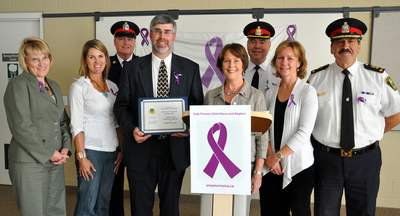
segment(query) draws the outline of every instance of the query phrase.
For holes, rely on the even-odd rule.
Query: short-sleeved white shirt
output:
[[[366,69],[363,63],[357,61],[348,69],[350,73],[349,78],[351,82],[353,102],[354,130],[355,130],[355,145],[354,149],[362,148],[378,140],[382,139],[384,133],[385,123],[385,117],[391,116],[400,112],[400,96],[398,90],[396,91],[388,85],[386,80],[389,76],[385,71],[379,72],[370,69]],[[326,68],[310,75],[309,82],[317,91],[319,108],[314,129],[312,134],[317,141],[331,147],[340,148],[340,135],[342,95],[343,83],[345,75],[341,72],[344,70],[335,63],[333,63]]]
[[[276,86],[279,82],[280,84],[280,78],[275,77],[273,74],[276,71],[266,59],[262,64],[259,65],[260,69],[258,70],[259,74],[259,84],[258,88],[261,92],[265,94],[265,92],[272,86]],[[256,65],[250,61],[249,60],[249,64],[244,76],[243,76],[248,83],[251,84],[254,75],[256,70],[254,68]]]

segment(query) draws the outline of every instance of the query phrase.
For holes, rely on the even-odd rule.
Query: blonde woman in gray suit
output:
[[[12,137],[8,154],[9,160],[9,174],[13,187],[14,196],[20,211],[20,215],[66,215],[64,164],[69,156],[71,148],[71,138],[68,115],[66,114],[60,86],[55,82],[46,77],[52,64],[52,57],[49,46],[40,38],[31,37],[23,40],[19,53],[19,64],[24,72],[20,75],[12,78],[7,86],[4,98],[4,103],[9,127]]]

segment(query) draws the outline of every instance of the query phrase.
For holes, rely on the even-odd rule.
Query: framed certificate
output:
[[[168,97],[166,98],[139,98],[139,130],[143,132],[146,135],[150,134],[153,135],[167,134],[182,133],[187,133],[187,128],[181,117],[184,111],[188,110],[187,97]]]

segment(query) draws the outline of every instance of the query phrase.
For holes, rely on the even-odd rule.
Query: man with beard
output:
[[[321,216],[339,215],[343,190],[345,191],[346,205],[346,211],[348,216],[375,215],[376,203],[380,180],[381,154],[379,143],[385,133],[400,123],[400,97],[396,87],[390,77],[383,68],[373,66],[359,62],[357,56],[361,49],[361,39],[368,29],[362,21],[351,18],[342,18],[331,23],[327,28],[325,33],[331,40],[331,52],[335,58],[335,62],[312,71],[308,81],[314,86],[317,91],[319,106],[316,122],[312,135],[312,141],[314,148],[315,163],[314,215]]]
[[[245,27],[243,31],[244,35],[248,38],[247,45],[247,50],[250,57],[249,65],[244,75],[247,82],[251,83],[252,86],[258,89],[263,93],[267,91],[271,85],[276,85],[280,79],[274,76],[275,70],[267,60],[267,56],[271,46],[271,42],[270,39],[275,35],[275,31],[273,27],[269,23],[265,22],[252,22]]]
[[[188,100],[188,105],[203,105],[203,95],[198,63],[172,53],[172,48],[176,35],[176,24],[173,18],[168,15],[156,15],[150,23],[150,37],[152,44],[152,53],[146,56],[135,59],[127,63],[121,76],[119,92],[114,107],[114,112],[124,136],[124,163],[127,168],[127,173],[130,190],[131,210],[131,216],[153,216],[154,192],[158,184],[158,195],[160,199],[160,215],[179,216],[179,199],[182,182],[186,169],[190,163],[190,147],[188,134],[179,133],[170,135],[145,135],[139,129],[138,98],[163,97],[177,97],[186,96]]]
[[[132,53],[135,47],[136,37],[140,32],[139,28],[135,23],[128,21],[119,21],[114,24],[110,29],[111,34],[114,35],[114,45],[117,52],[114,56],[110,56],[111,66],[108,75],[108,79],[114,82],[119,87],[119,80],[124,64],[125,64],[134,58],[138,57]],[[125,167],[122,161],[118,169],[118,166],[114,171],[116,174],[113,185],[110,201],[109,216],[124,216],[124,199],[123,195],[124,183],[124,177]],[[119,151],[118,156],[116,163],[122,159],[123,152],[122,146],[122,142],[117,150]],[[122,133],[117,135],[122,136]],[[123,140],[121,137],[119,140]]]

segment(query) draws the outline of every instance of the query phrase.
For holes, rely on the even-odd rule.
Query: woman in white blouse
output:
[[[306,75],[307,62],[304,48],[298,41],[286,40],[279,45],[271,62],[272,66],[275,67],[277,72],[274,75],[281,78],[281,82],[266,92],[267,108],[274,118],[274,121],[269,132],[270,139],[268,149],[265,170],[263,171],[270,172],[263,177],[262,186],[260,190],[261,215],[272,215],[289,216],[291,211],[293,216],[300,215],[311,215],[310,208],[310,198],[314,183],[313,156],[313,148],[310,141],[310,136],[313,129],[317,113],[318,105],[316,90],[313,87],[302,80]]]
[[[109,201],[114,178],[114,172],[116,172],[122,159],[122,154],[117,146],[122,145],[122,135],[115,120],[113,112],[113,107],[118,89],[114,83],[106,79],[110,64],[109,56],[106,48],[102,42],[96,39],[94,39],[85,43],[83,47],[79,72],[80,78],[71,85],[69,93],[69,105],[71,117],[71,130],[74,140],[76,152],[76,166],[78,177],[78,185],[77,202],[74,215],[109,215]]]

